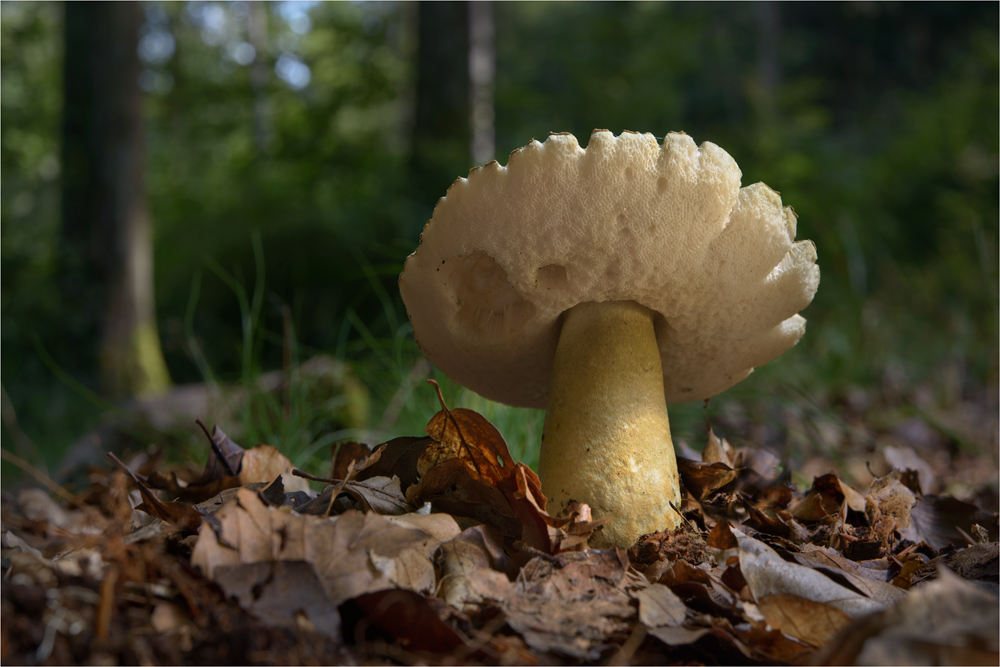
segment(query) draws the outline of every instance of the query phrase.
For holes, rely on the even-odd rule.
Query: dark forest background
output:
[[[232,428],[313,457],[338,438],[419,433],[433,403],[411,381],[424,376],[395,281],[436,201],[456,177],[551,131],[572,131],[584,146],[592,129],[684,132],[728,150],[743,170],[743,184],[766,181],[799,213],[798,237],[816,241],[823,278],[802,343],[728,393],[734,401],[766,401],[803,414],[823,413],[861,391],[897,392],[896,406],[948,406],[972,395],[996,396],[998,373],[998,141],[1000,60],[998,3],[292,3],[197,2],[106,5],[4,2],[0,6],[0,246],[2,257],[3,448],[45,468],[129,398],[206,380],[243,384],[324,352],[340,361],[333,388],[317,396],[313,386],[235,415]],[[506,411],[447,384],[447,396],[485,411],[529,461],[540,422],[537,413]],[[154,368],[136,383],[114,358],[124,344],[107,338],[120,319]],[[700,404],[672,410],[677,435],[694,439],[703,412]],[[152,271],[150,295],[128,292],[145,267]],[[105,215],[113,199],[127,224]]]

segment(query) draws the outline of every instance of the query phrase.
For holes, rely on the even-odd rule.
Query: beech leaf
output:
[[[824,603],[839,610],[852,619],[886,609],[886,603],[876,600],[836,583],[818,571],[784,560],[773,549],[762,542],[736,531],[740,552],[739,556],[740,568],[752,595],[759,605],[763,598],[778,594],[792,594],[810,601]]]
[[[190,560],[207,577],[214,580],[220,568],[259,562],[304,561],[313,567],[334,605],[363,593],[397,587],[411,587],[419,592],[431,592],[435,581],[432,555],[440,543],[430,533],[415,526],[393,523],[374,513],[364,514],[352,511],[333,517],[303,516],[280,511],[265,505],[256,494],[246,489],[238,489],[235,497],[215,514],[215,527],[203,524]]]

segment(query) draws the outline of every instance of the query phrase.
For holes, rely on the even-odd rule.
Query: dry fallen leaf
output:
[[[508,624],[518,632],[532,649],[544,653],[551,651],[582,660],[597,660],[608,646],[611,638],[628,630],[636,614],[626,588],[629,584],[644,580],[628,576],[625,552],[607,550],[565,554],[552,559],[536,557],[523,568],[516,583],[514,594],[502,601]]]
[[[320,501],[305,491],[287,492],[281,475],[221,492],[196,505],[162,503],[163,495],[144,490],[164,516],[193,514],[203,523],[197,535],[184,536],[157,520],[123,538],[144,488],[129,492],[125,472],[91,471],[91,486],[59,505],[35,493],[3,494],[3,662],[262,663],[353,663],[531,664],[557,662],[598,662],[612,664],[806,664],[816,656],[847,662],[997,662],[998,517],[953,499],[920,496],[915,474],[895,472],[873,483],[865,499],[832,474],[818,478],[808,493],[796,493],[764,466],[754,471],[750,450],[733,450],[713,433],[695,473],[702,478],[687,487],[684,531],[646,535],[628,551],[585,551],[596,525],[586,505],[573,506],[565,517],[549,517],[536,475],[511,460],[499,432],[478,414],[443,407],[429,425],[434,437],[399,439],[374,448],[341,446],[336,478]],[[267,470],[266,448],[246,452],[216,433],[209,484],[233,483],[252,468],[251,452]],[[945,566],[962,574],[964,590],[955,591],[928,580]],[[437,514],[404,500],[411,486],[431,496]],[[131,468],[148,474],[157,460],[143,454]],[[310,501],[321,515],[302,515]]]
[[[1000,607],[996,596],[979,590],[975,585],[942,568],[938,579],[914,588],[903,602],[892,608],[856,621],[847,627],[815,656],[814,664],[901,665],[966,664],[996,665],[1000,662]]]
[[[686,616],[687,608],[683,601],[666,586],[655,583],[635,593],[635,597],[639,603],[639,620],[649,628],[667,627],[678,627],[683,624]]]
[[[338,484],[327,486],[322,493],[295,509],[300,513],[323,516],[329,513],[336,514],[346,509],[356,509],[367,512],[372,511],[384,515],[400,515],[412,512],[416,509],[403,496],[398,478],[389,478],[388,477],[370,477],[363,481],[352,479],[341,480]],[[353,508],[349,502],[347,507],[335,501],[345,495],[353,501]]]
[[[470,576],[480,570],[508,572],[516,576],[516,567],[503,550],[502,535],[490,526],[478,525],[467,529],[459,536],[442,544],[435,555],[435,562],[440,572],[438,594],[444,601],[460,610],[472,611],[486,598],[478,592],[469,580]]]
[[[706,464],[723,463],[731,468],[734,464],[734,458],[735,454],[734,449],[729,441],[716,435],[709,424],[708,426],[708,437],[706,445],[701,454],[702,462]]]
[[[299,627],[307,619],[310,629],[338,640],[340,636],[340,616],[336,605],[331,599],[311,563],[297,560],[279,560],[275,561],[260,561],[220,567],[215,570],[215,580],[228,596],[236,598],[242,607],[258,618],[274,626],[294,628]]]
[[[397,589],[379,591],[358,596],[354,602],[365,612],[366,620],[393,636],[397,643],[408,651],[423,651],[445,654],[451,653],[467,645],[467,640],[453,627],[441,620],[435,610],[426,598],[410,591]]]
[[[936,478],[932,466],[917,454],[913,448],[906,446],[889,446],[884,447],[883,453],[888,464],[894,469],[907,472],[914,476],[913,481],[908,485],[915,494],[921,495],[925,492],[929,493],[933,491]]]
[[[140,491],[143,501],[137,508],[161,520],[186,530],[195,531],[202,525],[205,515],[196,507],[184,503],[173,501],[161,501],[149,488],[146,484],[112,453],[108,453],[108,458],[117,464],[126,474],[130,476]]]
[[[332,456],[330,478],[335,479],[343,479],[347,476],[348,468],[352,462],[361,460],[369,456],[373,451],[365,444],[353,441],[346,441],[331,445],[331,452]]]
[[[924,541],[936,550],[941,550],[950,543],[956,546],[964,546],[966,541],[960,530],[971,534],[973,524],[977,524],[985,528],[992,542],[998,540],[998,514],[994,512],[985,512],[975,505],[954,498],[934,495],[923,495],[911,512],[911,525],[903,531],[902,537],[917,543]]]
[[[738,472],[724,462],[705,463],[682,458],[677,458],[678,471],[684,486],[697,500],[704,500],[714,492],[736,479]]]
[[[754,599],[760,605],[762,599],[772,595],[790,594],[815,602],[823,603],[839,610],[852,620],[885,609],[886,604],[837,583],[820,572],[782,559],[775,551],[762,542],[738,532],[740,568]],[[768,623],[774,624],[769,617]]]
[[[814,549],[806,552],[791,554],[797,563],[815,569],[836,580],[842,581],[843,583],[866,596],[882,603],[887,607],[897,604],[906,597],[906,592],[898,587],[886,582],[884,573],[881,579],[868,568],[864,567],[837,554],[832,549]]]
[[[430,501],[436,510],[471,518],[496,528],[513,543],[519,541],[531,549],[545,553],[586,548],[586,540],[602,523],[590,521],[589,509],[580,504],[570,516],[563,518],[552,517],[545,511],[546,501],[537,475],[522,463],[514,463],[503,437],[491,423],[476,412],[460,408],[449,410],[437,387],[442,409],[429,422],[426,432],[434,440],[426,446],[418,462],[420,481],[408,488],[405,497],[412,502]]]
[[[436,594],[448,604],[462,611],[473,612],[485,598],[476,592],[468,581],[468,576],[481,569],[489,569],[489,556],[482,547],[467,541],[455,540],[441,545],[435,557],[435,561],[440,575],[440,583]]]
[[[997,583],[1000,578],[1000,545],[996,541],[982,544],[973,544],[966,548],[948,555],[944,557],[944,561],[950,569],[966,579],[987,582]]]
[[[209,499],[225,490],[255,483],[268,483],[281,476],[286,492],[308,491],[310,487],[306,480],[294,477],[291,473],[293,467],[290,461],[273,446],[261,444],[249,450],[244,450],[234,442],[216,425],[210,434],[199,419],[199,424],[211,443],[211,452],[202,474],[197,480],[190,482],[180,481],[175,473],[165,474],[154,472],[143,479],[150,487],[176,494],[184,500],[197,503]]]
[[[766,619],[769,626],[815,647],[822,646],[834,635],[850,623],[850,618],[840,610],[828,604],[811,600],[787,593],[765,595],[757,601],[758,607]]]
[[[237,478],[239,487],[254,483],[269,483],[277,477],[281,476],[285,492],[308,491],[310,487],[308,481],[292,475],[293,466],[290,460],[282,454],[273,446],[261,444],[246,451],[243,460],[243,466]]]
[[[333,605],[363,593],[396,587],[430,593],[436,584],[431,556],[440,543],[432,534],[413,525],[399,525],[373,513],[366,514],[350,511],[335,517],[300,516],[268,507],[251,491],[239,488],[235,497],[215,514],[215,527],[203,524],[190,559],[208,578],[215,580],[221,568],[261,562],[302,561],[311,564]]]
[[[841,480],[835,474],[827,474],[814,479],[813,485],[809,492],[801,499],[790,506],[789,511],[794,518],[803,521],[825,521],[832,517],[838,516],[842,519],[846,518],[848,509],[860,512],[864,511],[866,507],[865,497],[852,487]]]
[[[376,450],[381,450],[379,459],[368,466],[358,474],[357,479],[363,481],[375,476],[398,477],[403,493],[419,479],[418,462],[426,448],[432,441],[430,437],[399,437],[380,445]]]

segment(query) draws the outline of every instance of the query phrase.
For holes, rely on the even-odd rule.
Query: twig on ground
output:
[[[22,458],[6,450],[0,449],[0,457],[25,471],[51,491],[57,495],[70,503],[76,503],[77,497],[55,482],[43,472]]]

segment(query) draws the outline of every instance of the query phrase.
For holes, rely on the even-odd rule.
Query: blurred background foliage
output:
[[[817,242],[822,288],[805,314],[810,330],[797,347],[726,394],[740,399],[825,406],[852,387],[929,385],[942,405],[998,385],[998,138],[1000,61],[997,3],[539,3],[495,4],[494,155],[504,164],[510,151],[552,131],[573,131],[584,146],[592,129],[683,132],[724,147],[741,165],[744,185],[765,180],[799,213],[798,237]],[[303,420],[289,426],[289,408],[265,403],[242,412],[245,440],[276,439],[300,456],[320,455],[337,438],[419,433],[435,407],[433,395],[416,382],[425,376],[396,288],[396,279],[438,197],[474,164],[463,129],[441,141],[420,134],[419,42],[418,5],[406,3],[146,3],[139,44],[146,119],[146,176],[154,229],[156,310],[164,355],[174,383],[243,380],[323,352],[347,362],[359,395],[353,418],[325,424],[344,399],[298,406]],[[48,467],[102,417],[87,389],[98,388],[93,360],[82,358],[63,326],[75,306],[60,299],[58,274],[63,6],[52,3],[3,2],[0,12],[0,192],[2,275],[3,447]],[[531,461],[542,416],[490,404],[440,378],[450,401],[480,410],[496,421],[518,454]],[[695,441],[702,428],[700,403],[672,410],[675,434]],[[413,158],[422,141],[437,169]]]

